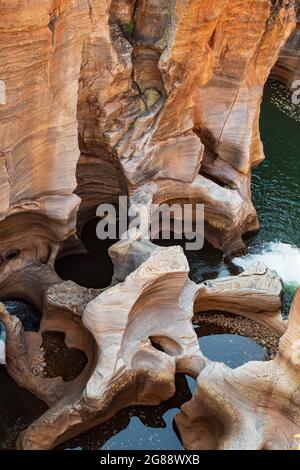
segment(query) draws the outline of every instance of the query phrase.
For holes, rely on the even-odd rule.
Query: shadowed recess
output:
[[[60,376],[62,377],[64,381],[70,381],[75,379],[83,370],[87,363],[87,358],[84,352],[75,348],[68,348],[65,343],[65,335],[63,332],[51,331],[47,331],[42,334],[43,340],[42,348],[45,352],[44,357],[46,365],[44,369],[45,377],[52,378]]]
[[[96,229],[99,218],[93,218],[84,225],[81,235],[81,240],[87,251],[85,254],[76,254],[63,257],[58,259],[55,264],[55,268],[59,276],[65,280],[71,280],[84,287],[93,288],[103,288],[109,286],[111,282],[113,274],[113,265],[108,253],[108,248],[118,240],[100,240],[97,236]]]

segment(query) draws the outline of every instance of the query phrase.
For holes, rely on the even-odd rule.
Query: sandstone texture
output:
[[[278,60],[275,65],[271,72],[271,77],[283,83],[293,90],[298,89],[300,81],[296,84],[294,83],[300,80],[300,3],[298,0],[296,3],[297,20],[297,24],[296,28],[293,32],[288,40],[281,50]]]
[[[300,420],[299,372],[300,356],[299,320],[300,316],[300,291],[298,291],[291,309],[288,329],[281,339],[279,346],[279,351],[275,359],[266,363],[256,362],[251,362],[233,370],[222,364],[214,363],[205,368],[198,378],[196,391],[191,401],[182,406],[182,410],[176,417],[176,422],[185,447],[191,450],[207,449],[262,450],[286,450],[292,447],[294,436],[299,432]]]
[[[181,247],[164,248],[152,246],[152,250],[139,244],[140,250],[144,252],[144,261],[122,282],[101,291],[83,288],[70,281],[58,281],[54,274],[52,285],[49,286],[49,272],[39,270],[39,276],[26,288],[31,302],[42,305],[42,319],[38,332],[25,332],[19,319],[8,313],[4,306],[0,305],[0,320],[4,325],[7,333],[6,348],[6,358],[7,370],[17,383],[47,403],[50,409],[19,435],[17,446],[21,449],[50,449],[70,438],[112,417],[118,410],[134,405],[157,405],[175,394],[175,374],[181,372],[196,378],[201,376],[212,363],[201,352],[192,322],[194,311],[207,311],[224,297],[224,306],[231,298],[232,312],[238,311],[237,283],[245,284],[243,291],[244,303],[248,307],[245,313],[242,304],[240,313],[248,315],[251,310],[251,318],[259,323],[271,314],[271,329],[285,331],[287,327],[279,317],[276,308],[280,305],[281,291],[281,280],[261,265],[254,266],[244,275],[244,279],[228,278],[222,293],[216,281],[216,287],[204,296],[205,284],[197,285],[188,278],[189,267]],[[84,370],[73,380],[65,383],[61,377],[49,378],[35,372],[32,366],[36,364],[36,352],[42,347],[42,334],[47,331],[64,332],[66,345],[83,351],[88,359]],[[257,295],[261,295],[266,305],[272,305],[266,313],[257,309]],[[37,301],[37,291],[40,296]]]
[[[293,54],[282,48],[296,27],[295,1],[235,0],[0,0],[0,320],[4,326],[0,342],[0,360],[16,383],[44,401],[50,408],[19,435],[16,445],[18,449],[49,449],[112,417],[118,410],[133,405],[157,405],[175,394],[175,373],[182,372],[199,379],[195,394],[176,419],[186,449],[219,448],[285,448],[299,421],[299,293],[295,300],[288,325],[281,318],[282,283],[276,274],[260,264],[235,277],[207,281],[197,285],[189,279],[188,261],[180,247],[159,248],[147,237],[151,204],[204,204],[205,239],[229,257],[245,250],[244,236],[259,229],[259,222],[251,198],[251,172],[265,158],[259,132],[259,115],[264,85],[281,52],[292,58]],[[218,309],[250,318],[281,336],[280,349],[274,361],[248,364],[234,371],[218,363],[212,363],[201,353],[192,322],[193,314]],[[134,227],[108,250],[115,269],[111,285],[105,289],[89,289],[61,279],[55,271],[55,261],[71,253],[83,253],[80,238],[85,223],[94,216],[100,203],[118,204],[120,196],[129,196],[129,219]],[[70,381],[44,375],[43,333],[64,333],[66,347],[82,350],[87,360],[84,369]],[[43,314],[38,332],[25,332],[20,319],[9,313],[2,302],[11,298],[27,300]],[[139,207],[145,225],[140,225],[134,210]],[[293,37],[285,48],[292,52]]]
[[[179,193],[179,199],[206,204],[206,238],[216,247],[230,253],[243,250],[242,234],[257,230],[259,226],[250,191],[251,169],[264,159],[259,133],[259,112],[264,83],[277,59],[279,52],[295,26],[295,4],[284,0],[274,7],[270,0],[254,0],[250,2],[210,0],[169,1],[145,0],[46,0],[21,2],[1,0],[0,40],[0,78],[6,89],[5,104],[0,104],[0,179],[1,183],[0,216],[6,236],[1,236],[1,256],[5,262],[9,250],[20,250],[40,262],[51,262],[56,255],[58,247],[75,232],[76,218],[79,226],[95,213],[96,207],[103,202],[117,203],[118,196],[129,193],[150,183],[157,185],[152,197],[165,201]],[[12,239],[17,231],[14,227],[24,226],[23,233],[33,235],[34,242]]]

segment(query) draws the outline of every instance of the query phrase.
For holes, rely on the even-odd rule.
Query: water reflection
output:
[[[17,385],[7,373],[5,366],[0,366],[0,442],[0,449],[14,449],[15,441],[21,431],[26,428],[43,413],[47,410],[47,406],[40,400],[33,395]]]
[[[176,393],[174,397],[158,406],[150,407],[133,407],[121,411],[109,421],[71,440],[59,448],[66,449],[78,449],[93,450],[97,449],[110,450],[148,450],[152,449],[159,450],[177,450],[182,449],[182,445],[174,427],[174,418],[182,405],[191,398],[196,386],[196,381],[190,377],[178,374],[176,378]],[[251,339],[240,335],[224,333],[224,329],[203,325],[194,329],[199,337],[199,343],[202,351],[209,359],[223,362],[233,369],[251,360],[266,360],[268,356],[267,350]]]
[[[268,359],[268,353],[267,349],[258,344],[255,340],[236,334],[222,333],[217,334],[213,334],[209,336],[203,336],[199,338],[200,349],[205,356],[211,360],[222,362],[232,368],[236,368],[250,361],[263,361]]]
[[[182,445],[173,427],[174,416],[179,410],[182,404],[191,399],[192,395],[191,390],[189,385],[194,386],[195,381],[181,374],[176,375],[176,394],[169,400],[158,406],[135,406],[121,411],[108,421],[65,443],[57,448],[64,449],[72,449],[95,450],[99,449],[114,450],[154,449],[159,450],[175,450],[182,449]]]

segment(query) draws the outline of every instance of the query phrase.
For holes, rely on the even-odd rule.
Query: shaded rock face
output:
[[[281,50],[278,60],[275,65],[271,72],[271,77],[285,84],[290,88],[295,89],[293,85],[295,81],[300,80],[300,3],[298,0],[296,4],[297,26],[286,43]]]
[[[19,436],[17,446],[24,449],[48,449],[108,419],[120,409],[136,404],[158,404],[175,393],[175,373],[182,372],[200,378],[200,387],[211,363],[202,355],[192,323],[193,314],[224,304],[227,310],[257,320],[282,335],[287,329],[280,316],[281,283],[277,276],[262,266],[256,266],[234,280],[230,279],[197,285],[188,279],[189,265],[180,247],[158,248],[146,239],[139,228],[133,238],[123,239],[108,249],[115,268],[111,286],[104,289],[90,289],[60,279],[53,267],[58,256],[83,252],[76,236],[101,202],[118,203],[118,196],[129,194],[129,207],[141,205],[146,215],[152,202],[205,203],[206,239],[216,247],[230,255],[243,249],[242,235],[259,228],[250,193],[251,171],[263,158],[258,122],[263,86],[280,50],[295,26],[294,1],[282,1],[273,6],[269,0],[242,2],[238,0],[136,0],[30,0],[23,2],[3,0],[1,4],[0,41],[0,300],[24,299],[42,313],[38,331],[25,331],[20,320],[0,303],[0,318],[3,325],[1,340],[1,361],[18,384],[45,402],[50,409]],[[63,339],[60,351],[75,350],[82,352],[82,366],[69,381],[55,374],[44,376],[43,339],[47,331]],[[298,382],[290,373],[285,342],[292,335],[298,349],[297,324],[293,320],[283,340],[280,359],[271,364],[282,378],[287,372],[290,381],[278,409],[292,410],[295,399],[293,392]],[[268,372],[260,366],[263,388],[269,386]],[[219,365],[216,369],[218,385],[228,372]],[[286,436],[290,433],[290,420],[282,418]],[[247,395],[254,409],[261,402]],[[280,391],[274,387],[274,409]],[[215,447],[226,447],[213,435]],[[238,397],[251,388],[239,388]],[[211,413],[214,417],[218,403],[213,403]]]

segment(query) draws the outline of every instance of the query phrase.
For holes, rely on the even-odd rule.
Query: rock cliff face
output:
[[[288,40],[284,46],[281,50],[278,60],[271,72],[271,77],[286,84],[286,85],[294,90],[293,85],[295,81],[300,80],[300,3],[298,0],[296,3],[297,24],[296,28],[293,32]]]
[[[123,240],[111,247],[110,254],[114,264],[113,286],[104,292],[81,288],[75,284],[62,282],[54,270],[55,258],[80,247],[74,242],[84,223],[95,215],[96,207],[103,202],[117,204],[119,195],[129,195],[130,206],[141,204],[146,215],[152,202],[201,203],[205,205],[205,237],[215,247],[230,255],[244,249],[243,235],[260,228],[251,199],[251,170],[264,159],[259,133],[259,113],[264,84],[295,24],[295,5],[293,1],[250,0],[67,0],[0,0],[0,300],[12,297],[26,299],[43,311],[40,332],[26,335],[21,324],[1,306],[0,316],[7,333],[6,363],[8,371],[18,383],[44,400],[50,410],[18,438],[19,448],[50,448],[85,429],[109,418],[111,413],[132,403],[155,404],[174,394],[174,374],[179,371],[204,377],[208,362],[201,353],[191,322],[194,307],[200,311],[224,301],[233,312],[237,312],[236,281],[247,297],[242,313],[248,316],[250,304],[253,317],[282,334],[287,327],[280,317],[280,281],[264,268],[255,269],[237,280],[197,286],[188,279],[188,264],[180,248],[159,249],[146,239],[142,230],[136,232],[135,239]],[[50,329],[66,333],[66,343],[86,352],[87,366],[70,385],[61,380],[36,377],[31,368],[33,349],[40,346],[42,333]],[[294,395],[282,394],[279,398],[289,410]],[[288,366],[282,360],[274,365],[282,375]],[[107,311],[112,315],[116,331],[112,332],[107,322]],[[258,304],[258,298],[263,298],[263,313]],[[291,335],[293,320],[285,338]],[[103,364],[103,356],[111,359]]]
[[[263,159],[263,150],[259,135],[258,119],[263,86],[282,46],[294,27],[294,2],[284,2],[276,11],[269,0],[242,3],[238,0],[188,1],[124,0],[120,1],[96,0],[50,0],[19,2],[1,0],[1,35],[0,78],[6,87],[6,104],[0,105],[0,174],[1,188],[0,213],[6,236],[1,236],[1,254],[5,259],[7,249],[31,250],[24,241],[9,240],[12,226],[21,226],[30,213],[41,220],[41,232],[34,237],[36,243],[43,246],[43,260],[48,258],[62,240],[68,238],[75,228],[75,215],[80,200],[73,195],[78,180],[76,193],[82,198],[78,222],[84,222],[102,201],[115,202],[118,195],[130,192],[150,181],[168,188],[160,199],[180,198],[206,203],[206,238],[217,247],[230,252],[242,248],[242,234],[258,228],[257,216],[251,202],[250,185],[251,169]],[[49,235],[46,221],[48,217],[56,226],[53,236]],[[225,198],[228,202],[226,209],[221,206]]]

